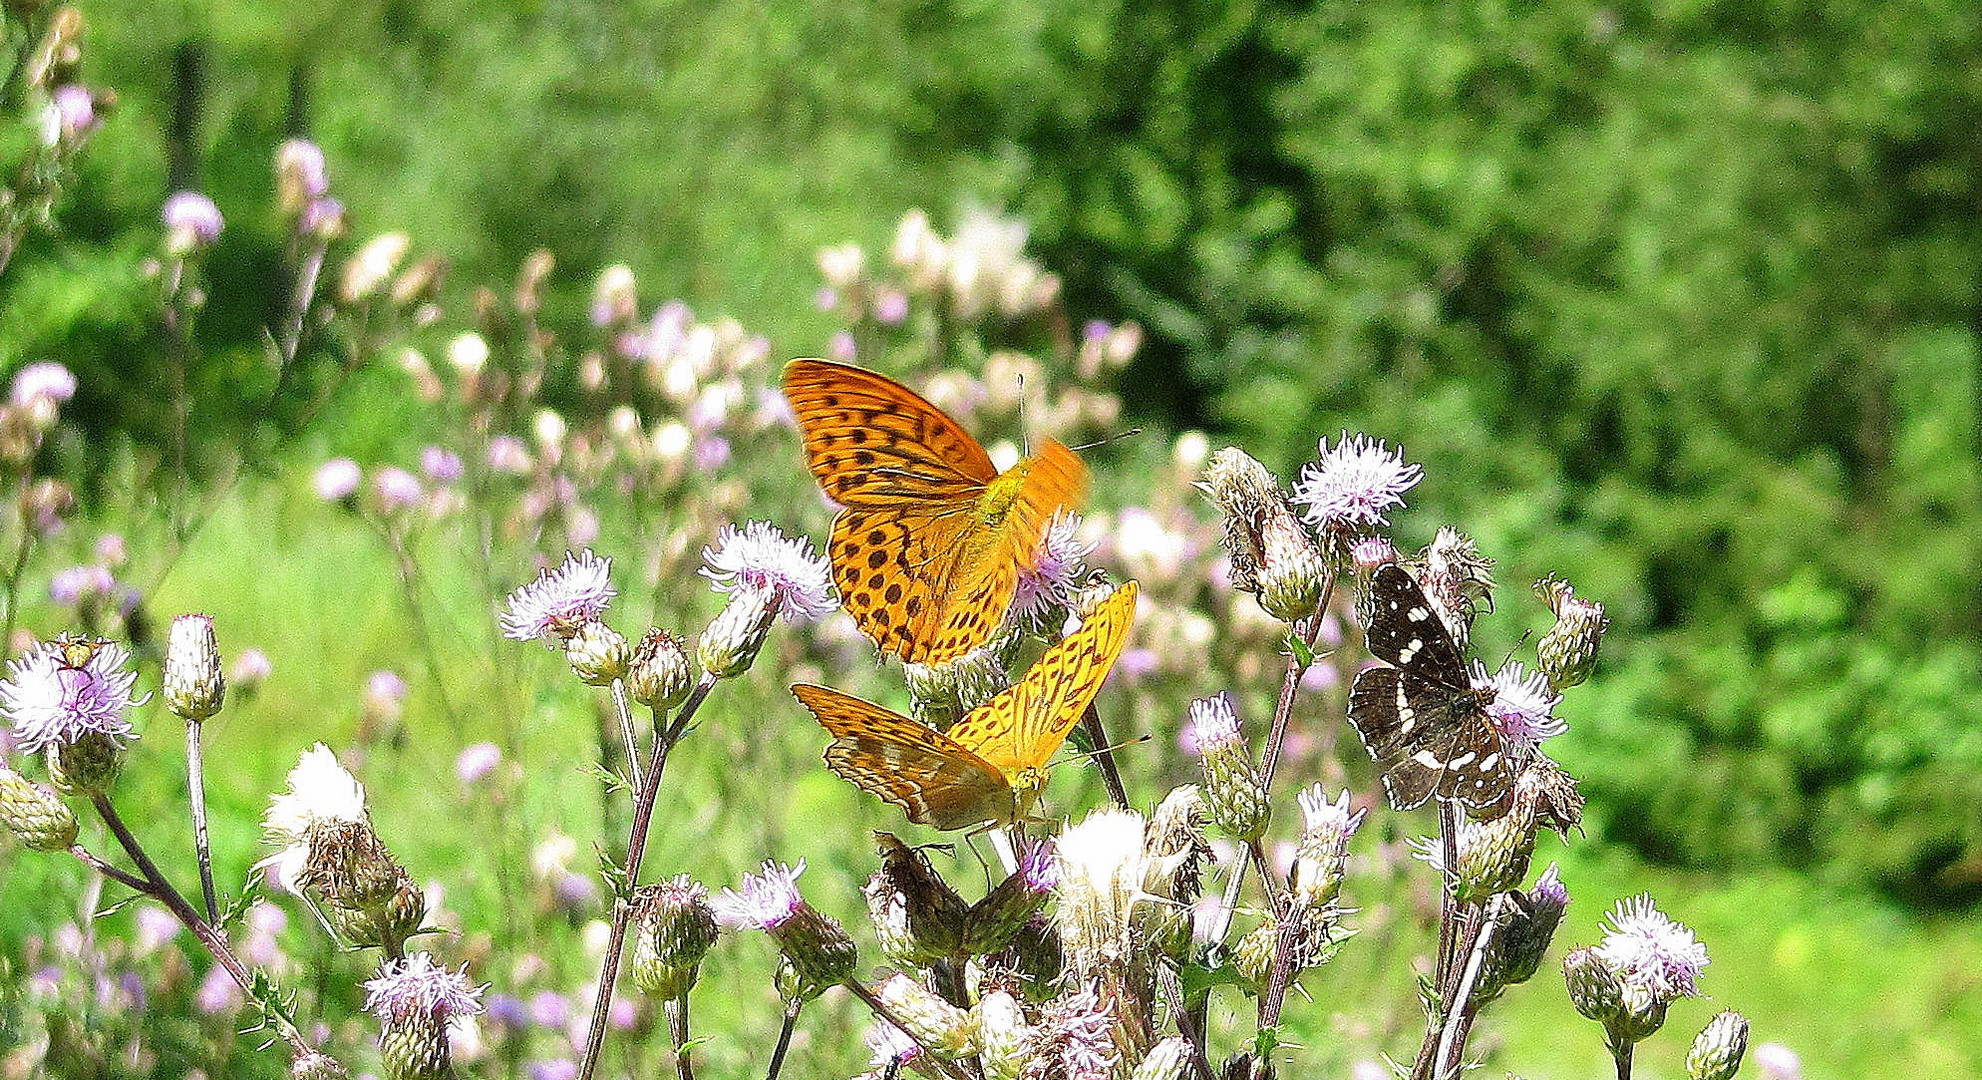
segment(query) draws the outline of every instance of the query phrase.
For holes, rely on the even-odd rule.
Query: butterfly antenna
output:
[[[1510,648],[1504,658],[1501,666],[1505,668],[1513,659],[1515,652],[1522,647],[1533,634],[1532,629],[1524,630],[1517,642]]]
[[[1076,452],[1083,452],[1118,441],[1141,435],[1145,429],[1138,427],[1103,437],[1098,440],[1069,448]]]
[[[1154,737],[1148,733],[1144,733],[1109,746],[1087,751],[1078,751],[1056,762],[1049,763],[1047,767],[1050,768],[1058,764],[1094,757],[1134,745],[1150,741]]]

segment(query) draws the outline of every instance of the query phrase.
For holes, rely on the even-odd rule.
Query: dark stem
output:
[[[156,891],[148,882],[109,863],[89,852],[78,844],[74,844],[69,850],[70,854],[102,875],[123,885],[142,895],[155,897]]]
[[[187,723],[187,742],[189,797],[194,826],[196,851],[207,921],[218,923],[217,899],[213,876],[208,831],[207,809],[204,798],[202,732],[202,723],[189,719]]]
[[[665,733],[657,732],[653,743],[649,768],[637,796],[627,849],[625,884],[629,890],[637,884],[652,812],[670,750],[686,730],[688,724],[717,681],[715,677],[705,672]],[[615,897],[611,930],[587,1037],[585,1053],[580,1064],[579,1080],[592,1080],[602,1051],[611,1000],[623,955],[631,911],[624,899]]]
[[[1617,1080],[1630,1080],[1632,1070],[1633,1044],[1627,1044],[1613,1048],[1613,1056],[1615,1064]]]
[[[1090,702],[1083,716],[1082,722],[1084,731],[1093,744],[1105,784],[1114,803],[1120,809],[1131,809],[1127,793],[1102,721],[1095,706]]]
[[[1442,997],[1449,986],[1454,955],[1457,908],[1457,836],[1460,816],[1456,801],[1440,799],[1438,803],[1441,848],[1442,882],[1440,932],[1433,985]],[[1448,1012],[1447,1002],[1441,1001],[1441,1008]]]
[[[802,999],[795,996],[787,1004],[777,1041],[774,1047],[767,1071],[766,1080],[777,1080],[782,1068],[802,1005]]]
[[[1247,842],[1247,849],[1252,863],[1257,870],[1268,898],[1270,908],[1276,916],[1284,916],[1282,891],[1268,861],[1261,840],[1255,839]]]
[[[1185,1006],[1180,981],[1175,971],[1166,965],[1158,980],[1160,990],[1181,1034],[1185,1037],[1190,1049],[1190,1063],[1194,1080],[1215,1080],[1215,1075],[1209,1062],[1204,1040],[1202,1019]]]
[[[1471,910],[1468,918],[1471,941],[1466,950],[1467,961],[1459,982],[1448,999],[1452,1004],[1447,1010],[1447,1020],[1437,1048],[1435,1078],[1459,1076],[1460,1062],[1471,1027],[1479,1012],[1479,1004],[1473,1001],[1473,995],[1494,935],[1505,912],[1504,898],[1497,898],[1488,910]]]
[[[688,998],[686,993],[664,1003],[670,1037],[676,1068],[677,1080],[694,1080],[691,1056],[687,1046],[689,1039]]]

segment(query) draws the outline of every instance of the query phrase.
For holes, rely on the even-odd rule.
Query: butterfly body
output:
[[[1501,736],[1486,708],[1495,699],[1492,691],[1473,687],[1461,651],[1421,588],[1400,565],[1380,566],[1369,583],[1372,605],[1366,641],[1372,655],[1394,666],[1371,668],[1358,675],[1351,692],[1349,718],[1381,772],[1385,788],[1394,809],[1412,809],[1436,795],[1476,807],[1499,805],[1512,787],[1514,770]]]
[[[1045,439],[1036,453],[1001,473],[978,442],[938,408],[897,382],[875,373],[822,360],[800,359],[787,364],[783,388],[803,435],[808,466],[826,495],[842,507],[834,522],[829,553],[836,584],[849,614],[882,651],[916,663],[946,663],[983,644],[995,632],[1014,594],[1020,569],[1029,564],[1055,511],[1078,504],[1085,490],[1086,469],[1070,449]]]
[[[799,683],[791,688],[795,696],[835,738],[823,755],[830,769],[857,786],[904,809],[911,821],[943,830],[1010,824],[1024,818],[1046,783],[1048,762],[1092,701],[1121,650],[1133,618],[1137,587],[1132,581],[1115,590],[1076,631],[1048,650],[1017,682],[965,716],[947,732],[939,732],[900,714],[827,687]]]

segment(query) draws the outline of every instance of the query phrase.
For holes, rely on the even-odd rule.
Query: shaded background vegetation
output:
[[[71,242],[25,250],[0,286],[0,348],[8,365],[58,358],[82,376],[79,420],[141,442],[161,429],[163,352],[136,265],[153,250],[158,202],[176,186],[205,189],[230,216],[201,333],[212,364],[197,375],[209,441],[260,420],[262,327],[276,321],[282,227],[270,204],[270,148],[292,132],[320,141],[362,238],[393,227],[452,259],[452,283],[505,280],[539,246],[573,269],[553,279],[557,317],[578,320],[596,267],[624,260],[648,287],[771,334],[775,357],[819,352],[830,322],[808,308],[815,248],[855,236],[878,248],[903,207],[988,205],[1022,216],[1080,310],[1144,322],[1151,339],[1125,386],[1142,421],[1205,428],[1288,470],[1343,427],[1397,440],[1447,482],[1419,492],[1414,520],[1463,523],[1518,587],[1552,569],[1611,606],[1615,645],[1559,754],[1588,783],[1594,832],[1684,867],[1781,864],[1877,887],[1930,908],[1982,898],[1982,647],[1977,332],[1982,329],[1982,26],[1962,4],[1077,3],[786,3],[162,5],[107,0],[90,5],[90,72],[122,97],[61,217]],[[388,395],[349,397],[332,448],[395,438]]]

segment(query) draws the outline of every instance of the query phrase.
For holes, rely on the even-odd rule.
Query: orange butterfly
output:
[[[947,415],[911,390],[879,374],[823,360],[797,359],[786,365],[783,387],[803,434],[808,466],[827,495],[843,507],[833,525],[829,554],[836,584],[848,613],[882,651],[916,663],[946,663],[983,644],[995,632],[1010,605],[1022,567],[1029,565],[1055,511],[1079,504],[1086,485],[1086,468],[1068,447],[1047,438],[1036,453],[1000,474],[978,442]]]
[[[795,684],[791,691],[835,738],[825,751],[824,760],[834,772],[870,793],[902,807],[913,822],[949,831],[988,823],[1001,826],[1021,819],[1045,783],[1045,766],[1089,706],[1120,653],[1133,619],[1138,589],[1133,580],[1119,587],[1071,634],[1048,650],[1016,683],[942,733],[892,711],[824,686]]]

